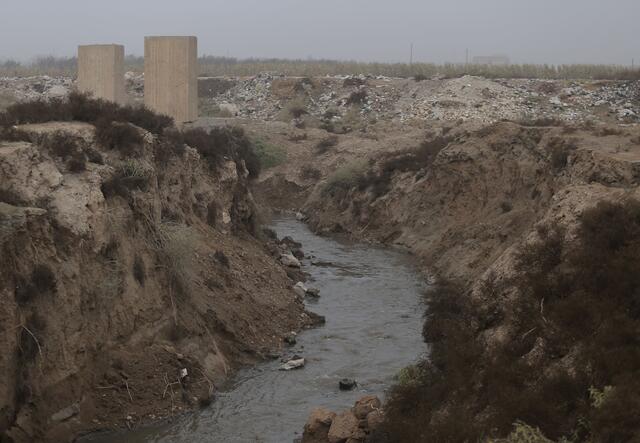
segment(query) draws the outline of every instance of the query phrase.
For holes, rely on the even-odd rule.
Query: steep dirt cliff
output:
[[[337,415],[319,409],[310,416],[303,441],[320,442],[334,441],[337,432],[348,441],[400,442],[411,441],[636,441],[638,433],[637,410],[639,388],[635,378],[640,364],[636,354],[639,317],[637,306],[638,277],[640,146],[637,126],[568,126],[554,122],[532,125],[504,122],[482,128],[465,126],[429,128],[408,147],[402,140],[417,129],[355,136],[368,150],[341,137],[327,149],[311,142],[305,150],[299,143],[295,155],[299,170],[314,165],[316,180],[305,180],[289,163],[263,176],[265,188],[278,186],[298,194],[293,199],[315,229],[326,232],[346,232],[357,238],[405,247],[418,257],[425,271],[440,280],[425,297],[428,303],[423,337],[430,345],[429,359],[404,371],[384,407],[384,418],[371,426],[348,411]]]
[[[50,123],[16,126],[4,134],[9,141],[0,141],[0,367],[4,378],[0,388],[0,434],[11,441],[65,441],[78,432],[104,428],[132,426],[207,403],[221,383],[237,366],[262,359],[282,345],[283,335],[311,323],[302,303],[291,289],[292,282],[255,233],[256,217],[246,164],[229,146],[220,146],[214,163],[210,153],[185,146],[179,136],[149,132],[125,123],[112,123],[117,144],[99,143],[94,123]],[[131,128],[140,135],[131,137]]]
[[[608,195],[615,196],[635,187],[640,179],[640,147],[637,126],[615,127],[527,126],[511,122],[503,122],[482,128],[472,123],[453,126],[434,121],[429,125],[399,127],[381,124],[365,133],[337,137],[330,147],[319,151],[318,146],[327,138],[319,131],[307,130],[305,139],[298,142],[293,130],[273,127],[256,129],[272,143],[287,147],[287,162],[263,173],[258,196],[274,206],[302,210],[315,230],[345,232],[359,238],[408,248],[423,261],[425,268],[445,276],[470,281],[480,275],[549,212],[556,218],[566,218]]]

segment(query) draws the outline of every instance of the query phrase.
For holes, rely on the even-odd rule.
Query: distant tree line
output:
[[[440,77],[445,78],[454,78],[466,75],[482,76],[488,78],[528,78],[551,79],[640,80],[640,69],[617,65],[554,65],[518,64],[500,65],[412,63],[368,63],[352,61],[324,60],[302,60],[267,58],[253,58],[241,59],[230,57],[204,55],[199,58],[201,76],[251,76],[263,72],[271,72],[291,76],[353,75],[358,74],[407,78],[415,77],[422,78]],[[37,75],[70,76],[75,75],[77,64],[76,57],[39,56],[28,62],[21,62],[14,60],[0,61],[0,76],[22,76]],[[141,73],[145,64],[142,56],[128,55],[125,60],[125,70]]]

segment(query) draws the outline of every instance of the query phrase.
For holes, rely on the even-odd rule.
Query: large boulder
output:
[[[328,434],[333,421],[336,416],[335,413],[323,408],[317,408],[312,411],[304,427],[304,431],[302,441],[302,443],[326,443],[328,440]]]
[[[356,416],[350,411],[346,411],[334,418],[328,433],[328,439],[329,443],[345,443],[358,429],[358,424],[359,422]]]

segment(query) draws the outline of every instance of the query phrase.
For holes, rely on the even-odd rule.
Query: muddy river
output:
[[[320,299],[307,301],[308,309],[326,317],[326,326],[300,333],[292,352],[306,358],[306,365],[303,369],[287,372],[279,371],[280,360],[269,362],[239,372],[223,392],[219,392],[211,406],[162,426],[142,429],[123,435],[89,439],[94,442],[240,442],[290,443],[301,437],[303,426],[310,411],[317,406],[337,411],[349,408],[361,396],[373,393],[382,397],[400,369],[417,360],[425,350],[421,337],[423,306],[420,298],[424,288],[423,281],[411,264],[411,257],[401,252],[316,236],[304,224],[292,219],[274,220],[272,227],[280,237],[289,236],[302,243],[307,258],[303,260],[304,270],[311,275],[306,285],[320,289]],[[354,378],[359,384],[355,390],[346,392],[338,390],[341,378]]]

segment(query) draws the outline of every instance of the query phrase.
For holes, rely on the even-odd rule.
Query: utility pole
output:
[[[409,65],[412,66],[413,62],[413,41],[410,45],[410,58]]]
[[[465,63],[465,65],[468,65],[469,61],[469,49],[467,48],[466,47]]]

